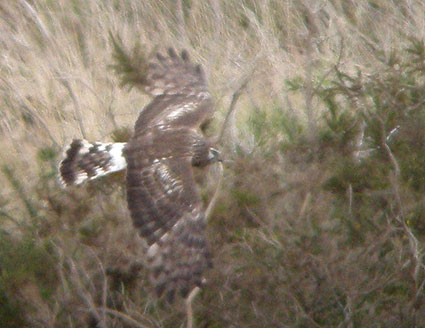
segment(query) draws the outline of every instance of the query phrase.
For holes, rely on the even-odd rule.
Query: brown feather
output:
[[[202,285],[204,271],[211,266],[211,257],[208,250],[205,232],[206,221],[202,203],[193,177],[192,166],[202,162],[206,163],[209,151],[209,144],[204,138],[199,128],[205,121],[210,120],[214,110],[214,104],[206,88],[206,84],[200,67],[192,64],[186,51],[182,52],[180,58],[171,47],[166,57],[158,53],[155,58],[158,62],[148,65],[152,70],[148,74],[146,90],[156,97],[140,114],[135,126],[134,135],[126,147],[124,155],[127,161],[127,194],[129,210],[135,226],[148,245],[147,257],[151,269],[153,282],[158,295],[165,294],[167,299],[172,301],[177,294],[185,297],[194,287]]]

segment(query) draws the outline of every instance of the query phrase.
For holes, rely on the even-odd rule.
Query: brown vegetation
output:
[[[425,327],[424,281],[425,177],[425,4],[421,1],[342,1],[255,1],[143,1],[18,0],[0,3],[0,104],[1,188],[0,195],[0,316],[1,327],[183,327],[185,322],[184,304],[168,305],[150,294],[148,276],[141,264],[139,241],[132,227],[126,207],[123,180],[120,174],[64,191],[58,187],[55,176],[62,147],[74,137],[85,137],[91,140],[126,141],[139,111],[149,100],[139,92],[120,88],[118,79],[111,69],[113,46],[109,34],[118,35],[129,48],[138,42],[149,50],[167,47],[184,48],[206,69],[219,112],[208,134],[217,135],[230,107],[234,107],[221,145],[226,162],[223,189],[207,230],[214,257],[214,268],[207,273],[208,284],[194,303],[196,327]],[[202,183],[202,194],[207,203],[215,189],[214,171]]]

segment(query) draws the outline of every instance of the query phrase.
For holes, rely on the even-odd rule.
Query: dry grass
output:
[[[410,60],[412,40],[425,40],[425,3],[418,0],[389,1],[359,0],[308,1],[256,0],[232,1],[143,1],[19,0],[0,3],[0,141],[2,166],[0,200],[1,235],[0,260],[0,317],[7,327],[142,327],[179,327],[185,322],[181,306],[170,307],[149,295],[147,277],[140,265],[139,246],[127,213],[121,176],[64,192],[55,184],[54,173],[62,147],[74,137],[85,137],[92,140],[114,140],[125,134],[119,127],[131,128],[141,108],[149,101],[136,90],[124,91],[112,71],[110,32],[118,34],[129,48],[139,40],[148,50],[167,47],[186,48],[193,59],[205,67],[218,109],[211,135],[217,132],[237,91],[247,81],[229,121],[223,149],[231,164],[225,169],[224,189],[208,230],[216,260],[209,277],[210,284],[195,304],[198,327],[419,327],[425,325],[423,298],[424,273],[423,258],[423,175],[421,171],[424,116],[422,62]],[[388,145],[385,137],[397,125],[402,126],[398,141]],[[353,154],[366,149],[366,145],[375,150],[360,164]],[[209,177],[202,192],[207,200],[214,189],[214,178]],[[365,133],[363,147],[358,142],[362,126]]]

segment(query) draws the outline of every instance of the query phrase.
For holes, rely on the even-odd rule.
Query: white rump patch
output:
[[[126,168],[127,164],[125,157],[123,155],[123,150],[126,145],[126,143],[114,143],[113,145],[112,143],[112,147],[109,152],[109,153],[111,157],[111,163],[112,161],[110,168],[111,172],[114,172],[122,170]]]
[[[127,143],[101,143],[97,142],[97,143],[90,144],[89,148],[93,146],[99,147],[98,148],[97,152],[108,153],[110,157],[110,161],[108,166],[106,170],[99,166],[95,167],[95,175],[89,178],[89,180],[97,179],[98,178],[109,174],[115,172],[121,171],[127,167],[127,163],[125,158],[123,155],[123,150]],[[84,182],[83,180],[76,184]],[[111,148],[107,151],[108,146]],[[89,151],[87,148],[87,152]]]
[[[64,162],[69,168],[74,170],[75,180],[68,183],[71,184],[78,185],[88,180],[92,180],[114,172],[120,171],[126,168],[127,166],[126,160],[123,155],[123,150],[127,143],[101,143],[99,142],[91,143],[84,139],[80,139],[79,141],[81,145],[77,154],[74,155],[72,162],[67,161],[67,153],[71,148],[72,144],[65,149],[64,154],[64,158],[60,165],[61,167]],[[100,154],[109,154],[109,159],[107,163],[101,162],[97,162]],[[94,175],[89,177],[84,167],[89,167],[94,171]],[[59,181],[63,187],[67,186],[61,174],[59,174]],[[97,151],[90,153],[90,150],[94,147]],[[102,161],[105,161],[105,156],[103,156]]]

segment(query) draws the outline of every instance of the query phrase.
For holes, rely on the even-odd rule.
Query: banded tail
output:
[[[122,170],[126,168],[127,164],[123,154],[123,150],[127,143],[103,143],[97,142],[91,143],[83,139],[74,139],[70,146],[66,149],[64,158],[59,165],[59,180],[63,187],[67,187],[71,185],[78,185],[88,180],[92,180],[108,174]]]

